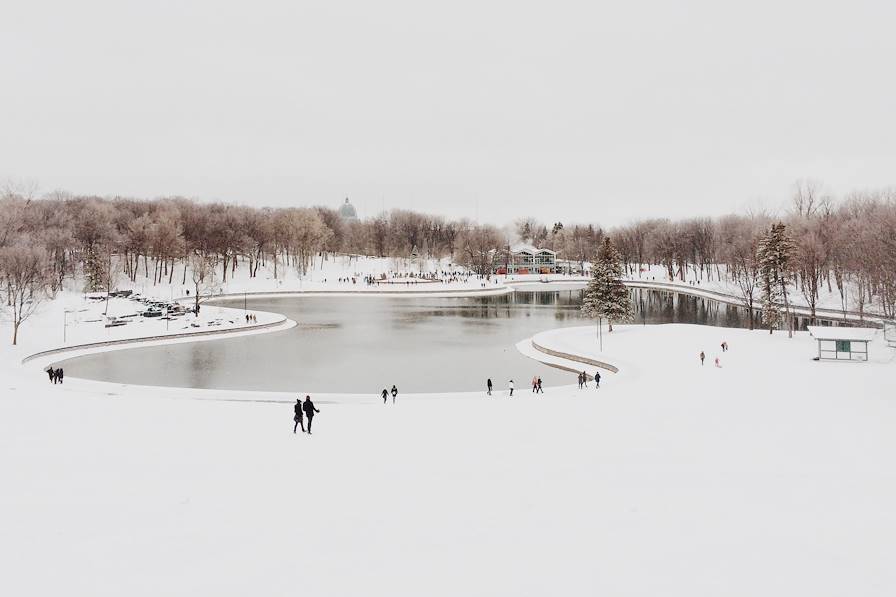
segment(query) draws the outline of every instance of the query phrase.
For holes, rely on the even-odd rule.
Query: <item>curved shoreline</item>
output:
[[[514,289],[504,284],[494,288],[462,289],[415,290],[314,290],[262,291],[227,293],[216,295],[203,299],[204,303],[212,303],[235,300],[244,298],[330,297],[380,296],[417,298],[424,297],[438,298],[451,297],[499,296],[512,293]],[[179,301],[189,301],[195,297],[184,296],[175,299]]]
[[[271,314],[276,316],[276,320],[267,322],[236,327],[217,329],[202,329],[196,331],[127,338],[89,342],[68,346],[59,346],[29,354],[22,358],[19,362],[19,366],[25,366],[34,360],[57,355],[63,355],[70,352],[75,354],[65,356],[62,361],[85,355],[133,348],[137,345],[156,346],[168,343],[182,343],[218,339],[225,337],[264,333],[285,330],[295,326],[296,322],[289,319],[283,314]]]
[[[663,281],[632,279],[623,279],[622,282],[626,287],[667,291],[716,301],[722,303],[747,309],[743,299],[735,295],[715,290],[704,289],[699,287]],[[860,313],[856,311],[817,307],[814,314],[817,318],[834,321],[862,323],[882,323],[892,321],[882,313],[871,311]],[[505,281],[505,285],[568,284],[586,284],[591,279],[583,277],[576,279],[558,279],[545,282],[538,280],[513,280]],[[790,309],[794,314],[803,317],[811,317],[812,313],[808,306],[791,304]],[[756,305],[753,310],[759,311],[760,307]],[[784,308],[782,303],[779,307]]]
[[[286,330],[298,324],[281,313],[269,313],[276,316],[278,320],[240,327],[118,339],[55,347],[30,354],[21,359],[18,366],[24,366],[36,360],[50,356],[65,355],[62,361],[85,355],[140,347],[221,339],[237,336]],[[204,302],[211,303],[237,300],[241,297],[264,298],[340,296],[380,296],[417,298],[422,297],[456,297],[499,296],[516,292],[514,286],[543,284],[547,287],[559,285],[587,283],[587,278],[576,279],[536,280],[508,280],[497,288],[421,290],[349,290],[265,291],[222,294],[207,298]],[[286,393],[280,392],[249,390],[222,390],[169,386],[147,386],[71,377],[90,384],[99,384],[107,388],[142,388],[173,393],[193,394],[190,398],[202,398],[198,394],[208,393],[249,395],[238,400],[281,402],[274,397]],[[708,299],[745,308],[742,301],[735,296],[715,291],[682,286],[671,283],[640,280],[623,280],[627,287],[668,291]],[[528,343],[536,352],[568,362],[586,364],[617,373],[620,369],[615,365],[587,357],[553,349],[535,341],[543,332],[521,342]],[[520,350],[523,355],[546,365],[574,372],[579,368],[566,364],[549,362]],[[816,316],[828,319],[841,319],[844,313],[825,309],[816,309]],[[368,394],[340,393],[319,393],[320,396],[363,398]],[[865,321],[883,321],[882,315],[865,314]],[[809,315],[809,308],[791,306],[796,314]],[[452,395],[478,394],[478,392],[446,392]],[[191,300],[195,297],[182,297],[176,300]],[[233,400],[238,399],[221,397],[217,400]],[[424,397],[430,394],[415,394]]]

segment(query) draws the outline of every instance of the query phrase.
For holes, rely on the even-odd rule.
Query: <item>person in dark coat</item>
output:
[[[705,354],[702,350],[699,355],[700,360],[702,365],[704,364],[705,356]]]
[[[58,368],[57,370],[56,368],[56,377],[58,381],[59,384],[62,384],[63,382],[64,373],[62,368]]]
[[[596,369],[594,376],[594,378],[596,389],[600,388],[599,387],[601,377],[600,373]]]
[[[55,370],[51,367],[47,369],[47,371],[50,382],[55,384],[56,383],[55,374]]]
[[[542,393],[543,395],[542,380],[539,375],[537,379],[537,393]]]
[[[396,398],[398,394],[398,390],[396,386],[394,384],[391,389],[391,393],[394,405]]]
[[[487,380],[487,395],[491,396],[492,392],[493,384],[491,379],[489,377]]]
[[[582,389],[583,385],[583,377],[584,377],[583,373],[579,373],[578,376],[578,385],[579,389]]]
[[[382,391],[382,396],[384,403],[385,404],[386,404],[388,396],[388,390],[384,388]]]
[[[305,430],[303,420],[303,414],[301,399],[298,397],[294,406],[294,434],[300,425],[304,434]]]
[[[319,413],[320,412],[314,405],[309,396],[306,395],[306,398],[302,406],[308,421],[307,432],[309,434],[311,434],[312,419],[313,419],[315,413]]]
[[[582,377],[582,382],[584,387],[587,388],[587,375],[585,371],[582,371],[581,375]]]

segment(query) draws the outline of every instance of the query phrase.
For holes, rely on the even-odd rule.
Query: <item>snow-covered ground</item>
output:
[[[684,325],[618,326],[598,351],[594,326],[547,331],[535,337],[540,346],[617,365],[618,374],[603,372],[602,388],[559,387],[535,398],[521,379],[511,400],[501,379],[495,393],[402,395],[395,406],[364,396],[318,396],[313,437],[292,432],[292,395],[122,386],[67,378],[63,386],[50,384],[39,359],[22,367],[23,356],[62,344],[63,327],[67,344],[210,330],[251,334],[241,309],[204,305],[197,323],[134,318],[125,327],[107,328],[98,316],[104,306],[70,290],[24,325],[19,348],[0,343],[0,592],[11,595],[489,595],[893,595],[896,581],[890,555],[896,548],[896,475],[891,462],[896,451],[896,356],[877,336],[869,363],[814,363],[815,347],[809,336]],[[290,326],[279,314],[254,312],[260,325]],[[114,300],[108,314],[125,316],[136,309],[132,301]],[[155,296],[178,296],[176,287],[159,286]],[[521,343],[522,350],[546,361],[551,358]]]
[[[874,363],[813,363],[814,347],[809,337],[697,326],[621,326],[605,337],[605,353],[597,354],[593,327],[540,334],[539,341],[565,351],[604,358],[620,366],[619,374],[605,374],[601,389],[553,388],[537,399],[522,383],[511,400],[500,382],[496,394],[400,396],[396,406],[365,398],[343,403],[333,396],[319,400],[313,436],[292,433],[292,407],[264,394],[125,387],[68,380],[54,387],[38,369],[16,366],[10,350],[4,352],[0,413],[0,560],[5,564],[0,586],[9,595],[460,595],[892,595],[896,585],[890,554],[896,546],[896,476],[893,472],[896,370],[892,349],[872,345]],[[717,369],[711,363],[723,338],[731,345]],[[709,356],[703,367],[696,357],[701,349]]]
[[[339,255],[325,259],[318,257],[306,274],[300,275],[296,268],[280,264],[276,277],[271,263],[259,267],[255,277],[250,277],[247,261],[241,260],[235,272],[228,271],[225,281],[221,265],[215,269],[215,278],[208,291],[214,294],[227,294],[289,292],[414,292],[504,290],[502,282],[494,278],[487,283],[474,276],[452,275],[466,272],[464,268],[445,259],[426,259],[416,260],[359,256]],[[191,288],[191,277],[188,269],[185,284],[182,266],[175,269],[171,285],[166,276],[161,284],[154,284],[143,276],[140,269],[135,283],[122,277],[118,287],[122,289],[132,289],[147,296],[170,297],[184,296]],[[364,284],[364,276],[372,276],[378,280],[385,276],[378,284]],[[438,281],[422,279],[421,274],[438,273]]]

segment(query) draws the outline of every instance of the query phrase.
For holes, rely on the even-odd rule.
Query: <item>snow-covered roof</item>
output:
[[[807,326],[808,330],[813,337],[818,340],[843,340],[866,341],[871,341],[879,330],[872,328],[845,327],[823,326]]]
[[[518,244],[511,247],[511,251],[514,253],[526,253],[534,255],[540,253],[548,253],[556,256],[556,252],[543,248],[537,248],[531,245],[527,244]]]

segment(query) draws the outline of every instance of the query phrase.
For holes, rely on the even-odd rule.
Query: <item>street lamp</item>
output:
[[[63,338],[63,344],[67,344],[67,316],[70,312],[71,313],[75,311],[64,309],[64,322],[63,331],[64,329]]]

